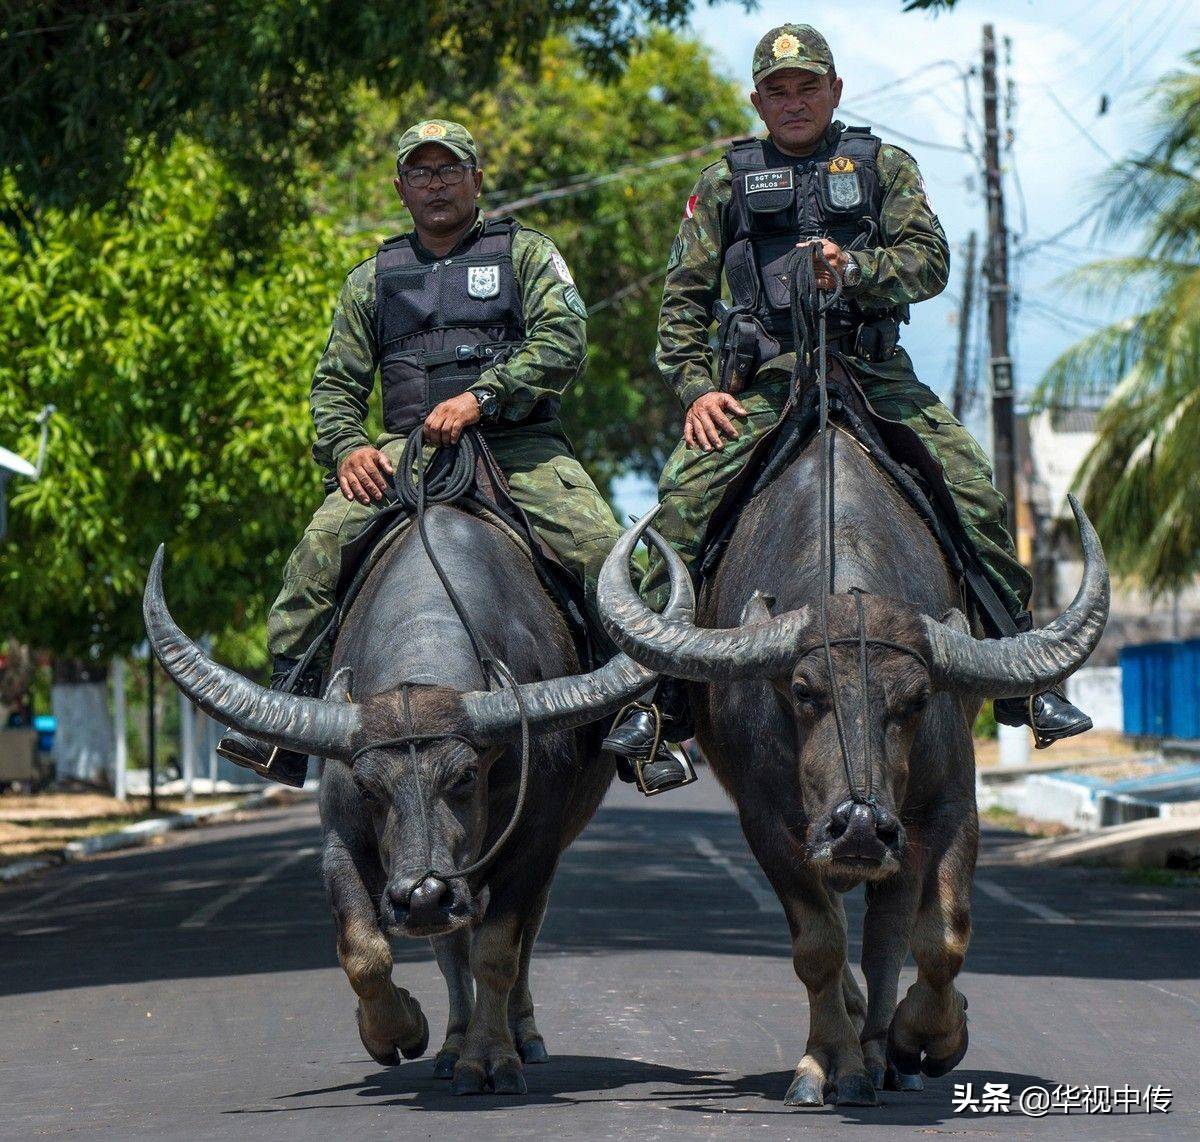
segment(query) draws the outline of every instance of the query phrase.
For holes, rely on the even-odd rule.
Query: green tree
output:
[[[172,593],[190,627],[215,632],[265,608],[280,554],[293,542],[319,489],[317,473],[305,455],[310,433],[300,373],[320,350],[339,268],[350,256],[347,240],[325,219],[285,232],[267,260],[252,266],[230,249],[215,217],[232,179],[210,151],[182,138],[139,173],[128,207],[50,209],[0,232],[0,330],[6,351],[0,363],[0,437],[30,447],[29,416],[44,400],[55,404],[47,466],[41,482],[13,486],[11,527],[0,564],[0,630],[72,656],[104,658],[142,638],[138,599],[149,557],[161,539],[170,545]],[[0,183],[0,206],[18,211],[21,197],[11,176]]]
[[[506,58],[529,64],[549,33],[569,27],[590,69],[613,74],[648,22],[679,25],[694,0],[414,0],[399,6],[327,0],[111,0],[88,6],[73,0],[26,0],[6,7],[0,42],[0,76],[3,80],[5,128],[0,134],[0,165],[13,170],[23,196],[42,203],[106,202],[121,190],[146,154],[167,147],[179,132],[202,140],[253,189],[248,202],[268,219],[278,218],[279,200],[306,159],[332,157],[353,128],[348,106],[355,85],[368,81],[384,99],[400,98],[415,85],[487,87]],[[302,202],[289,193],[287,206]]]
[[[1088,336],[1061,355],[1043,378],[1037,398],[1043,406],[1070,405],[1109,394],[1097,421],[1097,439],[1082,468],[1086,504],[1114,569],[1157,593],[1178,590],[1200,573],[1200,359],[1200,182],[1195,173],[1200,167],[1200,50],[1187,55],[1185,68],[1165,78],[1158,92],[1158,138],[1148,152],[1115,165],[1106,182],[1103,227],[1115,235],[1139,226],[1144,234],[1138,254],[1094,262],[1073,275],[1076,285],[1092,297],[1134,300],[1134,312]]]

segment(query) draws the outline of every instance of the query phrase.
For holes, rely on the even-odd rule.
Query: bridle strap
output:
[[[505,828],[485,854],[463,869],[442,872],[431,867],[423,875],[445,881],[470,877],[490,864],[512,835],[523,812],[527,794],[531,755],[531,733],[529,715],[518,681],[507,664],[493,654],[472,623],[468,612],[434,551],[425,524],[426,502],[452,502],[465,493],[473,476],[475,452],[472,428],[460,437],[457,454],[442,484],[430,493],[423,446],[423,427],[417,426],[407,439],[401,463],[399,484],[402,502],[414,509],[420,538],[426,554],[467,634],[486,683],[494,679],[510,689],[518,710],[521,742],[519,781],[514,807]],[[411,682],[400,686],[406,730],[405,734],[364,745],[353,752],[349,764],[370,751],[385,748],[406,747],[415,772],[418,745],[445,741],[459,741],[474,749],[478,745],[470,736],[460,732],[417,733],[410,706]]]

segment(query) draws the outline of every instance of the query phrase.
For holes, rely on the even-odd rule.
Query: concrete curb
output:
[[[1041,865],[1082,864],[1097,864],[1122,867],[1162,867],[1171,851],[1200,852],[1200,821],[1177,818],[1155,818],[1107,828],[1094,832],[1038,840],[1019,845],[1010,852],[1010,857],[1020,863]]]
[[[269,807],[286,794],[296,795],[299,791],[269,789],[238,800],[200,809],[189,810],[140,822],[112,832],[71,842],[62,850],[62,858],[68,861],[76,861],[102,853],[143,846],[155,838],[177,830],[199,827],[237,812]]]
[[[9,883],[49,868],[59,863],[59,857],[38,857],[15,862],[0,869],[0,882]]]

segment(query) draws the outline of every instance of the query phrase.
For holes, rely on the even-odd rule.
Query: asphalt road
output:
[[[699,785],[647,803],[619,788],[562,864],[533,971],[534,993],[552,1061],[527,1070],[528,1098],[455,1098],[431,1074],[431,1056],[390,1070],[372,1063],[357,1040],[350,989],[336,964],[332,928],[317,875],[318,830],[313,806],[294,807],[254,823],[177,834],[164,846],[63,868],[0,896],[0,1137],[144,1138],[525,1138],[788,1137],[848,1130],[855,1136],[1200,1137],[1193,1069],[1200,1044],[1200,900],[1193,889],[1138,887],[1105,870],[1023,870],[1003,863],[1010,835],[989,832],[975,896],[975,933],[961,985],[970,1000],[971,1048],[960,1070],[911,1095],[887,1094],[881,1107],[787,1111],[780,1102],[807,1031],[806,1001],[791,969],[784,919],[710,773]],[[1031,1117],[953,1111],[954,1083],[1006,1083],[1014,1097],[1028,1086],[1166,1086],[1175,1093],[1170,1115]],[[399,947],[396,978],[421,999],[440,1043],[445,994],[427,944]],[[852,933],[862,909],[853,895],[850,908]]]

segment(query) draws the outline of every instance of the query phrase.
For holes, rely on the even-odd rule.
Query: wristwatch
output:
[[[861,280],[861,269],[857,262],[852,256],[848,254],[846,267],[843,273],[843,282],[845,287],[850,288],[857,286]]]
[[[481,419],[486,422],[494,421],[500,412],[500,402],[494,393],[488,388],[470,388],[471,394],[475,397],[478,404]]]

